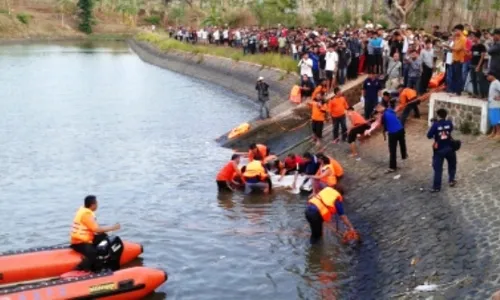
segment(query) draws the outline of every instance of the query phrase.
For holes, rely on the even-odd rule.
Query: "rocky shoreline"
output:
[[[384,175],[388,158],[387,145],[380,136],[375,136],[360,145],[362,159],[358,161],[347,157],[347,145],[328,145],[324,151],[337,158],[347,170],[343,184],[347,186],[346,207],[349,216],[363,235],[364,242],[353,256],[352,271],[353,280],[347,286],[340,298],[355,299],[488,299],[500,283],[500,203],[494,193],[499,189],[492,185],[500,179],[500,163],[493,163],[500,160],[499,143],[487,140],[483,137],[457,136],[463,140],[463,146],[458,155],[459,185],[454,188],[444,188],[440,194],[432,195],[427,192],[432,176],[430,143],[425,136],[427,125],[426,120],[410,120],[408,124],[407,137],[410,159],[399,165],[401,169],[396,174]],[[129,40],[130,47],[146,62],[211,82],[252,98],[255,79],[262,71],[278,88],[273,92],[285,98],[295,77],[283,81],[275,80],[279,72],[241,63],[214,57],[198,62],[196,55],[173,53],[161,53],[147,44]],[[298,153],[314,148],[308,141],[287,149]],[[435,284],[436,290],[427,292],[415,292],[414,287],[426,284]],[[326,140],[331,134],[328,127],[324,135]]]

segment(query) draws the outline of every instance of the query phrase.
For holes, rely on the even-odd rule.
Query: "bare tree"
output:
[[[385,5],[384,5],[388,19],[396,25],[399,25],[405,23],[409,14],[416,9],[423,0],[385,0]]]

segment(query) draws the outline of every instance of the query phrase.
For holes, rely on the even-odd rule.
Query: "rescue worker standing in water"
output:
[[[233,154],[230,161],[220,170],[216,177],[216,181],[218,188],[219,192],[228,192],[233,191],[232,184],[237,184],[233,181],[234,175],[242,176],[241,172],[238,166],[240,162],[240,156],[237,154]]]
[[[254,159],[262,161],[268,156],[270,152],[269,148],[265,145],[261,144],[256,144],[254,143],[249,146],[248,157],[249,162],[253,161]]]
[[[96,196],[92,195],[88,195],[84,200],[84,206],[79,208],[74,218],[72,229],[70,234],[71,242],[71,248],[85,257],[80,264],[76,267],[76,270],[89,271],[94,271],[94,267],[97,256],[97,252],[96,245],[94,245],[94,238],[95,234],[100,234],[117,230],[121,228],[120,224],[116,224],[112,226],[99,226],[96,221],[94,212],[97,210],[98,205]]]
[[[245,183],[245,194],[249,194],[254,190],[260,190],[267,194],[269,193],[270,187],[268,174],[261,161],[255,159],[247,164],[246,168],[243,174],[244,179]]]
[[[305,213],[306,218],[309,223],[311,230],[311,234],[310,241],[312,245],[320,241],[323,231],[323,221],[327,224],[332,221],[332,215],[338,215],[343,223],[348,227],[348,230],[354,230],[353,226],[345,214],[344,216],[343,200],[340,189],[338,190],[330,187],[326,187],[317,194],[309,199]]]

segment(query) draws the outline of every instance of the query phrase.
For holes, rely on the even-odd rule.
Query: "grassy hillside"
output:
[[[76,21],[74,16],[64,16],[64,18],[52,8],[48,7],[44,8],[22,7],[15,7],[9,14],[7,10],[0,9],[0,39],[6,40],[13,39],[49,39],[72,38],[85,38],[86,36],[78,31]],[[119,18],[100,15],[96,15],[96,23],[93,36],[111,38],[117,35],[126,34],[135,34],[137,30],[127,25],[123,24]]]

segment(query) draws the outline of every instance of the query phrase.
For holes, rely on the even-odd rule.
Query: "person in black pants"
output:
[[[434,175],[433,186],[430,192],[435,193],[441,191],[441,185],[444,160],[446,160],[448,164],[449,184],[450,187],[454,187],[456,183],[455,177],[456,173],[457,163],[456,151],[453,147],[453,140],[451,134],[453,130],[453,125],[451,121],[446,120],[447,112],[445,109],[439,109],[437,113],[439,120],[433,122],[433,124],[426,135],[430,139],[434,139],[433,150],[433,163]]]
[[[379,79],[377,77],[372,71],[369,75],[365,80],[363,84],[362,96],[361,101],[364,102],[364,115],[365,119],[369,119],[371,116],[381,97],[382,86]]]
[[[97,256],[97,251],[96,246],[99,242],[97,234],[101,234],[120,229],[120,224],[102,227],[97,224],[94,213],[97,209],[97,200],[95,195],[88,195],[84,200],[84,206],[80,207],[74,218],[70,236],[71,240],[71,244],[70,247],[75,251],[83,255],[85,257],[82,261],[76,268],[76,270],[89,271],[95,271],[95,264]]]
[[[389,107],[385,108],[381,105],[378,106],[380,107],[379,111],[383,112],[381,121],[384,127],[384,140],[386,136],[386,131],[388,134],[388,143],[390,155],[389,168],[385,173],[391,173],[397,171],[397,146],[399,142],[401,154],[403,160],[408,158],[405,137],[405,133],[404,128],[401,122],[398,118],[394,109],[395,105],[395,101],[393,100],[389,102]]]

